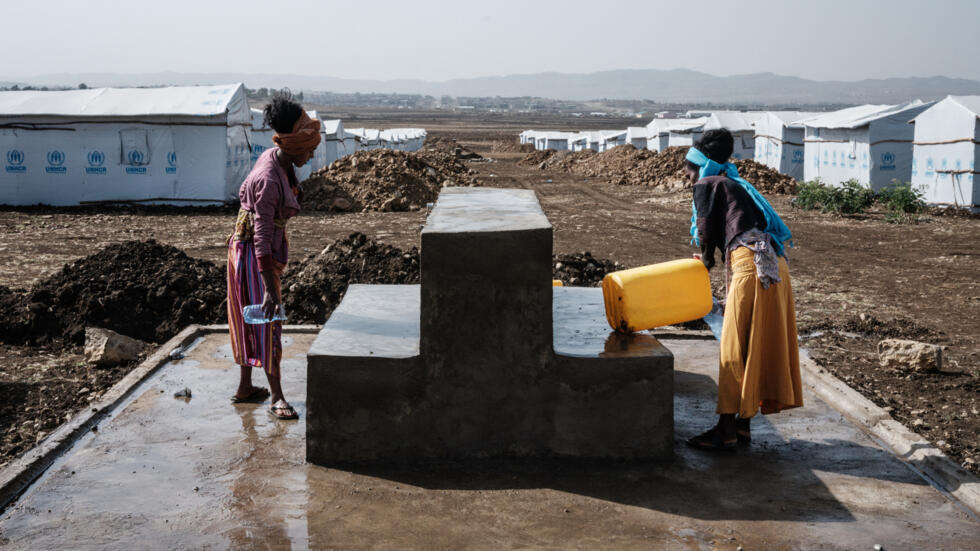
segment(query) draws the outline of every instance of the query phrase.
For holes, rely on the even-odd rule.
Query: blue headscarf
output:
[[[722,164],[710,159],[695,147],[690,147],[686,156],[686,160],[700,167],[699,177],[703,178],[715,175],[723,175],[738,183],[743,187],[759,210],[763,213],[766,223],[765,232],[771,236],[775,252],[780,256],[785,256],[783,242],[788,241],[792,248],[792,234],[767,200],[747,181],[741,178],[735,165],[729,162]],[[696,222],[697,210],[692,200],[692,208],[691,229],[692,243],[699,245]]]

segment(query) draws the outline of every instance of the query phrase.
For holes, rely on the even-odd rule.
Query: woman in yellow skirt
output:
[[[735,140],[727,129],[706,131],[687,153],[685,168],[693,188],[691,237],[702,250],[701,259],[709,270],[715,265],[715,249],[720,250],[725,265],[727,294],[721,339],[717,411],[720,419],[713,428],[687,441],[691,446],[706,450],[734,450],[738,442],[747,443],[751,440],[750,421],[757,412],[768,414],[803,405],[794,304],[784,243],[791,242],[791,234],[769,203],[750,183],[739,177],[735,165],[729,162]]]

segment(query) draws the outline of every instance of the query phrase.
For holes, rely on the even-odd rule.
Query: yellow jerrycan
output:
[[[699,259],[682,259],[610,273],[603,278],[602,286],[607,320],[614,330],[624,333],[639,331],[698,319],[708,314],[712,308],[712,296],[708,271]]]

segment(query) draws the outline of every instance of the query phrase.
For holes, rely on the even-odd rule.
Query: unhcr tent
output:
[[[586,149],[598,152],[600,149],[601,144],[603,140],[603,135],[599,132],[588,132],[588,136],[586,142]]]
[[[582,151],[588,149],[588,140],[589,134],[585,132],[574,133],[568,140],[569,150],[574,151]]]
[[[678,119],[677,122],[669,126],[665,129],[668,134],[668,146],[691,147],[693,143],[699,139],[703,131],[703,128],[707,121],[707,118],[700,118],[696,119]]]
[[[621,145],[626,145],[627,130],[602,130],[598,133],[601,135],[601,139],[598,145],[600,151],[605,151]]]
[[[215,86],[150,88],[107,88],[61,91],[22,91],[0,92],[0,150],[4,167],[0,174],[0,204],[19,205],[39,204],[70,205],[106,201],[134,201],[185,205],[222,202],[237,198],[238,188],[250,170],[249,146],[251,118],[243,84]]]
[[[321,121],[321,126],[323,133],[323,144],[325,151],[325,166],[328,166],[335,161],[347,154],[345,146],[345,135],[342,120],[338,119]]]
[[[948,96],[914,118],[914,136],[911,183],[916,188],[922,190],[926,201],[935,204],[968,207],[975,211],[980,211],[980,182],[977,178],[977,164],[980,159],[980,96]]]
[[[727,112],[718,112],[712,114],[707,120],[703,127],[703,131],[722,128],[727,128],[734,136],[734,146],[732,158],[736,160],[743,159],[751,159],[755,157],[755,132],[754,123],[760,116],[755,113]]]
[[[909,182],[911,177],[914,128],[907,122],[932,105],[917,101],[903,105],[863,105],[824,114],[804,120],[805,132],[804,146],[805,158],[804,178],[809,181],[818,178],[830,185],[838,185],[847,180],[854,179],[876,191],[889,186],[893,180]]]
[[[647,129],[644,127],[628,127],[627,129],[626,142],[633,145],[637,149],[647,149]]]
[[[662,151],[668,147],[669,143],[669,128],[678,124],[689,121],[689,119],[676,119],[658,118],[653,120],[646,126],[647,132],[647,148],[654,151]]]
[[[802,180],[804,176],[804,128],[801,120],[819,115],[820,113],[791,111],[771,111],[766,113],[755,122],[755,161],[766,165],[797,180]]]

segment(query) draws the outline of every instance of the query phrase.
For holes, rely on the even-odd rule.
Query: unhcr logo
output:
[[[145,156],[140,150],[132,150],[128,153],[127,158],[130,165],[140,165],[144,164]],[[126,169],[126,174],[145,175],[147,171],[145,166],[128,166]]]
[[[88,153],[87,158],[88,165],[85,169],[85,174],[102,175],[106,174],[107,170],[103,165],[105,160],[105,156],[103,152],[99,151],[92,151]]]
[[[895,155],[891,152],[886,152],[881,154],[881,161],[880,170],[887,171],[896,170],[895,159]]]
[[[804,153],[802,149],[797,149],[793,151],[792,158],[792,163],[802,163],[804,160]]]
[[[65,154],[59,150],[52,150],[47,153],[47,158],[48,166],[45,167],[45,172],[52,174],[67,174],[67,168],[63,166],[65,159]]]
[[[12,149],[7,152],[6,156],[7,164],[4,170],[9,173],[27,173],[27,167],[23,165],[25,158],[23,151],[15,149]]]
[[[167,163],[168,165],[165,170],[167,174],[176,174],[177,170],[177,156],[175,152],[169,152],[167,155]]]

